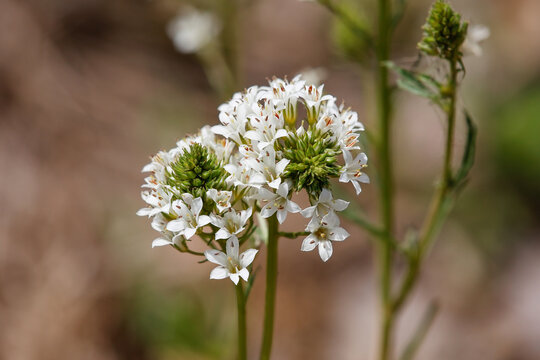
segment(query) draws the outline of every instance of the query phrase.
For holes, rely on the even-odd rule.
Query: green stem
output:
[[[279,237],[278,228],[278,223],[276,215],[274,215],[268,219],[268,237],[267,256],[266,279],[265,310],[263,337],[260,358],[262,360],[269,360],[271,352],[273,336],[275,300],[276,294],[278,255],[278,241]]]
[[[245,296],[242,283],[240,281],[236,286],[236,293],[238,314],[238,360],[247,360],[247,342],[246,319],[246,311]]]
[[[379,0],[378,13],[377,71],[377,110],[380,129],[379,151],[380,157],[380,179],[381,215],[383,227],[385,234],[383,241],[379,243],[378,249],[379,257],[380,294],[382,314],[382,323],[380,340],[379,359],[386,360],[390,358],[391,352],[393,317],[391,306],[392,302],[391,296],[392,280],[391,274],[394,247],[392,243],[394,211],[393,204],[393,176],[391,155],[392,151],[391,144],[391,106],[390,101],[391,91],[388,82],[388,69],[383,63],[389,59],[391,34],[391,0]]]

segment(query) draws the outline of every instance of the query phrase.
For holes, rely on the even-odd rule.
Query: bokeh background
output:
[[[235,313],[233,286],[227,281],[209,281],[210,265],[169,248],[149,248],[154,235],[146,219],[134,216],[143,203],[139,195],[144,176],[139,171],[153,153],[173,146],[176,140],[206,124],[216,124],[220,99],[211,88],[197,56],[177,53],[165,31],[166,25],[186,3],[172,0],[1,0],[0,5],[0,265],[0,358],[13,360],[84,359],[234,359]],[[467,74],[460,97],[479,125],[479,148],[471,180],[434,247],[417,288],[398,324],[398,346],[407,339],[429,301],[437,299],[441,310],[417,357],[426,360],[529,360],[540,359],[540,31],[540,2],[536,0],[455,0],[451,2],[470,22],[488,25],[492,31],[481,58],[466,58]],[[361,230],[346,222],[353,236],[337,247],[330,262],[323,264],[315,253],[300,253],[300,240],[281,240],[274,359],[374,359],[378,316],[372,244]],[[293,75],[307,67],[323,67],[326,73],[325,89],[356,109],[368,130],[374,126],[370,65],[359,67],[350,58],[364,56],[360,47],[350,48],[331,16],[317,5],[293,0],[254,0],[239,7],[236,22],[242,87],[265,83],[267,77]],[[400,92],[396,97],[395,124],[399,225],[400,232],[420,222],[440,166],[444,120],[428,102]],[[415,49],[430,2],[424,0],[410,0],[394,41],[394,60],[407,66],[417,58]],[[264,290],[261,271],[248,304],[250,354],[254,359],[259,348]],[[376,218],[376,186],[365,186],[358,203],[371,217]],[[233,0],[192,3],[207,9]],[[362,4],[366,21],[374,20],[368,0]],[[292,217],[288,227],[296,229],[293,223],[304,220]],[[257,257],[255,268],[262,264],[264,252]],[[457,147],[465,140],[459,135]]]

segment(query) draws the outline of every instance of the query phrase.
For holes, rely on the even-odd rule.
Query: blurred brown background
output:
[[[143,204],[138,194],[144,177],[139,170],[158,149],[173,147],[175,140],[205,124],[216,124],[219,99],[215,96],[196,57],[176,53],[164,29],[183,3],[170,0],[1,0],[0,5],[0,311],[0,359],[230,359],[234,357],[235,319],[233,288],[228,281],[208,281],[211,266],[168,248],[149,249],[155,234],[145,219],[134,215]],[[422,281],[400,321],[398,343],[404,343],[430,299],[438,299],[442,309],[419,354],[419,359],[462,360],[540,360],[540,200],[540,2],[536,0],[456,0],[451,3],[473,23],[489,25],[492,33],[481,58],[466,58],[467,74],[461,97],[479,124],[479,147],[472,180],[445,226],[423,273]],[[373,359],[378,319],[371,244],[363,232],[346,222],[353,236],[337,247],[330,262],[323,264],[315,253],[300,253],[300,240],[281,240],[274,359]],[[335,40],[336,28],[331,17],[317,5],[291,0],[256,0],[239,12],[240,61],[245,86],[264,83],[266,77],[292,75],[306,67],[323,67],[327,70],[326,90],[356,109],[368,129],[373,126],[369,70],[362,70],[345,59]],[[402,93],[396,99],[396,157],[400,230],[419,223],[438,172],[442,150],[443,121],[427,102]],[[397,32],[393,58],[404,64],[412,62],[429,1],[409,0],[406,15]],[[259,349],[264,287],[259,278],[249,302],[249,344],[253,358]],[[376,186],[365,186],[359,201],[369,214],[376,215]],[[262,263],[262,253],[254,266]]]

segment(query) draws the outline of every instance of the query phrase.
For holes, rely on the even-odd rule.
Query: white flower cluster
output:
[[[173,150],[159,152],[143,170],[152,174],[146,178],[142,197],[148,206],[138,211],[138,215],[152,217],[152,228],[162,233],[152,246],[171,245],[181,251],[195,253],[187,245],[194,235],[198,235],[210,249],[203,253],[209,261],[220,265],[210,273],[214,279],[229,277],[236,285],[240,278],[247,280],[249,273],[248,269],[258,251],[252,248],[240,254],[240,247],[245,244],[256,245],[253,239],[256,227],[254,219],[257,212],[262,219],[275,216],[280,224],[286,220],[288,213],[299,213],[310,220],[305,230],[308,235],[302,243],[301,250],[310,251],[318,247],[320,256],[325,262],[332,256],[332,241],[342,241],[350,235],[341,225],[337,213],[348,207],[348,202],[334,198],[330,186],[331,177],[353,185],[357,194],[361,191],[360,183],[369,183],[369,177],[363,173],[368,159],[360,148],[358,139],[363,128],[356,113],[336,103],[336,98],[323,93],[323,86],[308,85],[298,76],[291,81],[274,79],[266,86],[254,86],[234,95],[232,99],[219,107],[219,125],[202,128],[198,135],[181,140]],[[293,193],[306,190],[312,205],[302,210],[292,199]],[[305,108],[306,119],[298,122],[299,104]]]

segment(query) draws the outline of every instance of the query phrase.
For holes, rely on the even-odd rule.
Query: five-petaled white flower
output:
[[[231,208],[221,216],[211,214],[211,223],[215,226],[219,228],[215,235],[216,240],[223,239],[228,239],[237,235],[245,229],[245,225],[252,214],[252,208],[238,212]]]
[[[307,218],[312,217],[312,222],[320,222],[321,220],[330,221],[327,219],[337,217],[334,211],[342,211],[346,209],[349,204],[347,201],[339,199],[334,199],[331,191],[325,188],[322,191],[316,203],[312,206],[308,207],[301,211],[302,215]]]
[[[210,216],[204,215],[199,215],[203,206],[203,202],[200,197],[195,198],[190,194],[187,193],[182,195],[182,200],[175,200],[172,205],[172,210],[178,215],[177,219],[170,221],[167,225],[166,229],[184,236],[186,239],[190,239],[196,232],[199,227],[203,227],[211,222]]]
[[[347,150],[343,150],[343,156],[345,161],[345,165],[342,169],[339,181],[344,183],[351,182],[355,189],[357,194],[361,193],[361,188],[359,183],[369,183],[369,177],[361,171],[367,166],[367,157],[365,153],[359,153],[353,160],[351,153]]]
[[[219,191],[215,189],[209,189],[207,192],[207,196],[215,202],[219,212],[222,212],[227,209],[231,207],[231,205],[230,201],[232,196],[232,192],[223,190],[224,191]]]
[[[339,219],[337,218],[331,218],[326,221],[326,219],[320,223],[314,222],[310,222],[305,230],[311,232],[303,241],[301,247],[301,251],[311,251],[318,246],[320,258],[325,262],[332,256],[333,250],[332,241],[343,241],[350,235],[347,231],[339,226]]]
[[[226,254],[218,250],[207,250],[204,254],[207,260],[220,266],[213,269],[210,274],[210,279],[223,279],[229,277],[235,284],[238,284],[240,278],[247,282],[249,275],[249,271],[247,268],[253,261],[258,250],[254,249],[249,249],[239,255],[239,240],[234,236],[227,240],[226,247]]]
[[[260,213],[263,218],[267,218],[273,215],[277,212],[277,218],[280,224],[285,221],[288,212],[297,213],[301,211],[301,208],[295,203],[288,199],[289,187],[289,183],[285,182],[280,184],[280,185],[275,194],[274,193],[264,188],[259,189],[259,193],[255,196],[258,200],[267,202],[267,204],[262,207]]]

